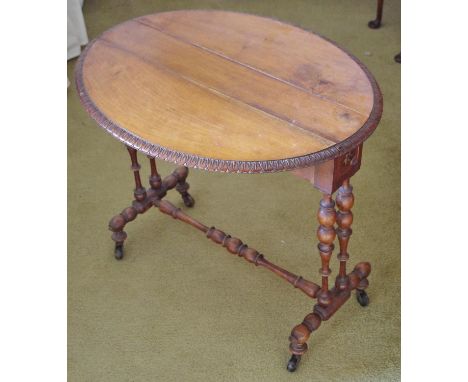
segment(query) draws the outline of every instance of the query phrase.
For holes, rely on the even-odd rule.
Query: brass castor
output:
[[[288,362],[287,366],[287,370],[290,372],[294,372],[297,368],[300,361],[301,357],[300,355],[293,354]]]
[[[123,258],[124,254],[123,248],[123,244],[116,244],[115,247],[114,255],[115,259],[120,260]]]
[[[356,292],[356,296],[357,300],[362,307],[365,307],[369,305],[369,298],[367,294],[364,290],[357,290]]]

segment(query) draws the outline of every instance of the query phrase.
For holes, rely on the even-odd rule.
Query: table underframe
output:
[[[190,216],[163,198],[174,188],[178,191],[187,207],[193,207],[195,202],[188,191],[189,185],[186,181],[188,174],[188,168],[183,166],[177,168],[163,180],[158,172],[155,158],[149,157],[151,172],[149,179],[150,189],[143,187],[139,171],[140,167],[137,157],[137,150],[127,145],[135,180],[134,199],[131,205],[110,220],[109,229],[113,232],[112,238],[115,242],[115,259],[123,259],[123,246],[127,236],[124,230],[125,225],[154,206],[161,212],[190,225],[204,233],[206,237],[226,248],[230,253],[243,258],[250,263],[268,269],[310,297],[318,300],[311,311],[301,323],[293,328],[289,338],[291,356],[287,365],[288,371],[295,371],[302,356],[308,349],[307,342],[311,333],[318,329],[322,321],[328,320],[349,299],[351,292],[355,289],[358,302],[363,306],[368,306],[369,299],[365,291],[369,284],[367,279],[371,270],[370,264],[366,262],[358,263],[350,274],[345,270],[349,256],[347,250],[353,218],[351,210],[354,203],[354,197],[349,180],[360,168],[363,144],[337,158],[310,168],[296,170],[295,174],[309,181],[323,193],[317,215],[319,225],[317,230],[318,246],[322,264],[319,273],[321,277],[321,285],[316,284],[286,270],[267,260],[263,254],[245,244],[239,239],[231,236],[213,226],[209,227]],[[330,290],[329,285],[330,268],[329,264],[334,248],[334,240],[338,235],[339,251],[337,256],[340,266],[334,285]],[[335,201],[332,194],[337,191]]]

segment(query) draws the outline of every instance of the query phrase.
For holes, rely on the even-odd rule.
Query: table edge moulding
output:
[[[300,156],[280,159],[252,161],[221,159],[201,156],[191,153],[178,151],[147,140],[117,124],[107,117],[95,104],[89,95],[84,83],[83,72],[83,65],[94,44],[99,40],[100,36],[92,40],[87,46],[80,57],[75,70],[75,82],[81,102],[90,116],[104,129],[126,145],[132,147],[145,154],[150,156],[184,166],[211,171],[246,173],[267,173],[283,171],[312,166],[336,158],[357,147],[371,135],[379,123],[383,109],[383,101],[381,92],[375,78],[361,61],[334,42],[327,38],[290,23],[279,21],[269,17],[255,16],[261,18],[279,22],[319,37],[342,51],[358,65],[366,76],[371,86],[373,94],[373,106],[368,118],[359,130],[344,140],[322,150]],[[221,12],[208,10],[193,10],[193,12]],[[157,14],[184,12],[186,11],[170,11]],[[236,13],[240,15],[249,15],[244,13],[230,11],[226,13]],[[118,25],[105,32],[107,32],[122,25]],[[143,16],[136,19],[147,17]]]

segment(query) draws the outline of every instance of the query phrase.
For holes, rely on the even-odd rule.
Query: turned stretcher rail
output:
[[[266,260],[263,255],[254,249],[249,247],[239,239],[231,236],[214,227],[208,227],[187,214],[166,200],[160,200],[154,200],[155,206],[163,213],[169,215],[190,225],[205,233],[207,237],[216,243],[221,245],[227,249],[230,253],[235,254],[249,262],[257,266],[261,266],[271,271],[291,284],[296,288],[300,289],[305,294],[312,298],[316,297],[320,289],[318,285],[288,271]]]

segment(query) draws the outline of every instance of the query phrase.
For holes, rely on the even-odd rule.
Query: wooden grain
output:
[[[117,49],[105,42],[97,41],[94,46],[100,47],[94,51],[85,68],[85,84],[96,105],[113,121],[122,127],[133,132],[144,139],[175,150],[212,158],[242,160],[256,160],[275,159],[305,154],[311,151],[318,151],[332,144],[319,136],[295,127],[264,112],[210,91],[169,72],[144,61],[125,51]]]
[[[233,61],[260,71],[267,75],[329,100],[334,103],[340,103],[368,115],[372,107],[372,90],[368,80],[359,66],[342,50],[318,36],[296,27],[274,20],[246,14],[217,11],[182,11],[180,12],[169,12],[141,17],[139,21],[185,41],[189,42],[202,49],[210,51]]]
[[[106,32],[95,41],[86,53],[82,67],[83,90],[99,112],[114,124],[149,143],[161,146],[175,152],[229,161],[267,161],[299,157],[322,151],[348,139],[366,123],[374,107],[374,90],[366,73],[355,61],[339,48],[318,36],[295,27],[273,20],[239,13],[207,11],[177,11],[145,16],[119,25]]]

